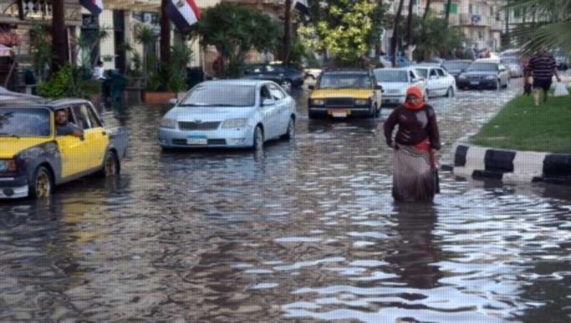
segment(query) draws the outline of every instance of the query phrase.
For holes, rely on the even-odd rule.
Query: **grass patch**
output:
[[[479,133],[471,140],[474,144],[492,148],[508,149],[557,153],[571,153],[571,96],[559,97],[549,97],[547,104],[541,103],[539,107],[535,107],[532,96],[518,96],[507,103],[497,115],[481,129]]]

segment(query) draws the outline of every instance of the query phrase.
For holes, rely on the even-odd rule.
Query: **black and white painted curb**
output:
[[[452,147],[453,174],[457,176],[476,179],[496,179],[507,183],[536,182],[546,182],[571,185],[571,154],[552,154],[548,153],[495,149],[471,145],[466,143],[468,141],[460,140]]]

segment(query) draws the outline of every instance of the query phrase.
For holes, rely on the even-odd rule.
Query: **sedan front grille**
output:
[[[329,98],[325,100],[326,106],[342,107],[346,107],[353,106],[354,100],[353,98]]]
[[[189,131],[198,130],[215,130],[219,128],[220,122],[196,122],[192,121],[194,122],[180,122],[178,123],[180,131],[181,130],[185,130]]]

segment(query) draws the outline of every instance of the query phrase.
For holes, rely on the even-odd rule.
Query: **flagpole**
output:
[[[283,64],[287,66],[289,65],[289,58],[291,43],[291,14],[292,0],[286,0],[285,3],[284,26],[284,30],[282,60]]]

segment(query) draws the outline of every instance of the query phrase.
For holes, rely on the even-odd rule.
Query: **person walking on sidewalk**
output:
[[[394,149],[393,170],[393,181],[392,196],[397,201],[432,201],[435,194],[439,192],[439,187],[435,151],[441,148],[439,131],[434,108],[423,101],[422,89],[416,86],[408,89],[406,93],[406,102],[394,110],[384,124],[384,133],[387,145]],[[398,130],[393,142],[393,131],[397,125]]]
[[[535,106],[539,106],[540,96],[541,91],[544,95],[543,100],[545,104],[547,101],[548,93],[552,84],[552,79],[555,74],[558,82],[562,82],[557,70],[557,65],[555,57],[546,50],[548,48],[542,47],[537,53],[530,58],[527,68],[526,79],[525,83],[529,84],[529,76],[533,78],[533,92]]]

